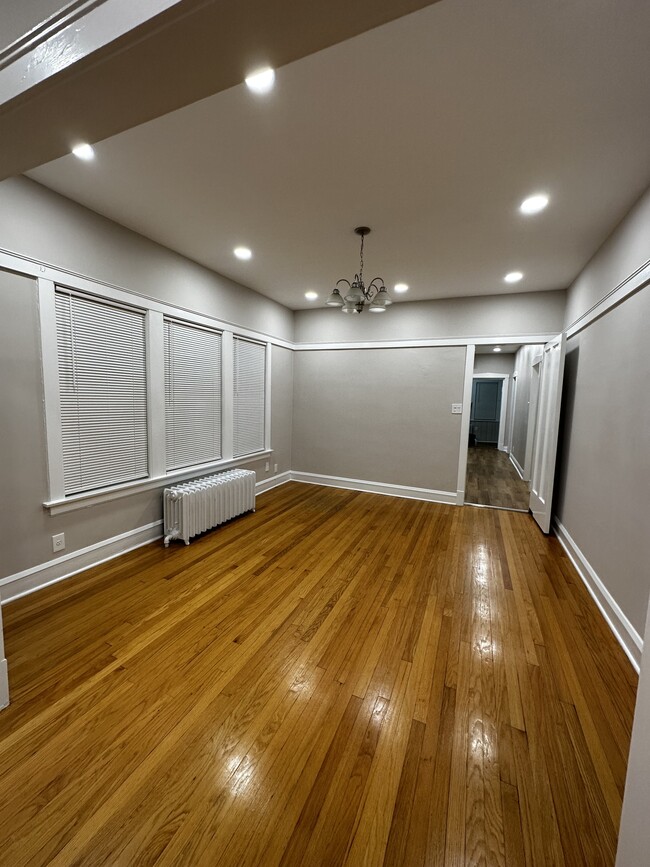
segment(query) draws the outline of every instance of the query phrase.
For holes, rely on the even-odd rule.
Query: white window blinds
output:
[[[234,337],[234,406],[233,453],[237,457],[265,449],[265,346],[242,338]]]
[[[148,471],[147,440],[147,401],[145,355],[145,316],[142,312],[115,306],[56,289],[56,315],[64,481],[65,494],[71,494],[144,477]]]
[[[220,333],[165,319],[164,330],[166,437],[166,458],[168,470],[216,460],[221,457],[221,393],[222,385],[221,356],[222,350]]]

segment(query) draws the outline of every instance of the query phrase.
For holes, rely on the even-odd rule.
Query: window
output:
[[[234,409],[233,450],[234,456],[240,456],[263,450],[265,445],[265,346],[239,337],[234,337],[234,366],[233,377]]]
[[[64,490],[67,495],[145,477],[148,473],[147,422],[147,390],[145,360],[145,316],[143,312],[84,297],[57,288],[55,300]]]
[[[167,470],[175,469],[217,460],[222,457],[221,439],[222,341],[220,333],[199,327],[170,320],[164,320],[166,462]]]
[[[254,462],[270,452],[268,412],[269,345],[263,337],[236,335],[230,324],[74,275],[56,272],[58,283],[49,276],[37,277],[48,463],[49,496],[45,504],[53,514],[67,511],[218,470]]]

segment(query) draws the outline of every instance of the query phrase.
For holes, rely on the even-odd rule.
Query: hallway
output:
[[[529,503],[529,491],[527,483],[520,478],[505,452],[500,451],[494,447],[477,445],[468,447],[468,455],[466,489],[466,502],[470,503],[510,509],[527,511]]]

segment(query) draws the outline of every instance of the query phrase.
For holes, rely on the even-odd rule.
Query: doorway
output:
[[[510,458],[512,447],[517,389],[516,354],[520,346],[502,348],[498,356],[493,356],[494,347],[481,347],[475,358],[472,386],[465,493],[465,500],[468,504],[523,511],[527,511],[530,497],[528,484],[523,481]]]

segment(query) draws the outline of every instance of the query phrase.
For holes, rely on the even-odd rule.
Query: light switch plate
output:
[[[451,406],[451,410],[452,414],[462,414],[462,403],[453,403]]]

